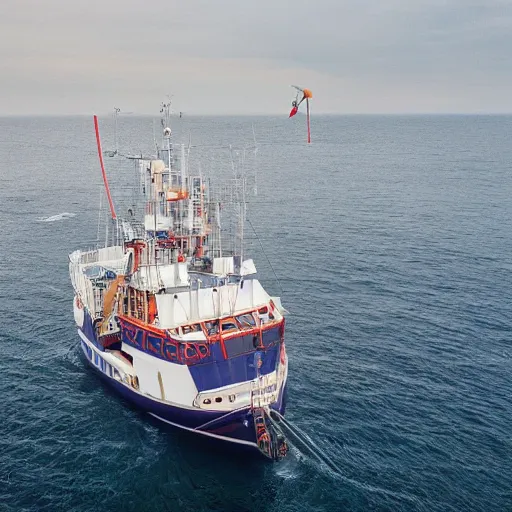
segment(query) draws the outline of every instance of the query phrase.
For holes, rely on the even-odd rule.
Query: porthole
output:
[[[216,397],[215,400],[216,403],[221,403],[222,401],[222,397]]]
[[[228,396],[230,402],[233,403],[235,401],[236,397],[236,395],[232,394]]]
[[[211,405],[211,399],[207,398],[203,400],[203,404],[209,405],[210,403]]]

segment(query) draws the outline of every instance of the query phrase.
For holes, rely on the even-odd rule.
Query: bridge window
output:
[[[225,319],[227,320],[222,320],[222,331],[223,333],[230,332],[234,332],[239,330],[237,325],[234,319]]]
[[[195,324],[191,325],[187,325],[182,327],[182,330],[183,334],[187,334],[193,332],[201,332],[202,330],[200,324]]]
[[[208,334],[210,336],[218,334],[219,330],[219,326],[218,321],[207,321],[209,322],[205,322],[205,327]]]
[[[241,315],[240,315],[236,317],[236,319],[240,324],[243,330],[244,329],[251,328],[256,326],[256,323],[254,317],[249,313]]]

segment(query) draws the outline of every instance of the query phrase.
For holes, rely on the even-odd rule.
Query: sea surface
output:
[[[280,464],[241,454],[160,424],[118,398],[84,363],[73,319],[67,256],[74,249],[93,246],[98,236],[98,206],[102,186],[91,117],[0,118],[0,511],[244,511],[512,511],[512,349],[511,326],[512,278],[512,116],[312,116],[313,144],[305,145],[305,118],[274,117],[186,117],[174,120],[175,140],[198,145],[251,146],[254,132],[258,146],[258,191],[249,201],[247,243],[265,285],[281,298],[288,311],[286,342],[290,365],[287,418],[329,456],[337,472],[295,450]],[[151,152],[155,122],[149,117],[119,117],[119,150]],[[112,118],[101,118],[104,149],[113,149]],[[108,172],[115,180],[115,159],[106,158]]]

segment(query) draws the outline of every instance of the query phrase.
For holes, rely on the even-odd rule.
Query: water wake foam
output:
[[[326,467],[332,475],[339,478],[348,483],[371,492],[389,496],[417,504],[417,498],[409,493],[397,492],[363,483],[347,477],[343,474],[342,470],[329,455],[320,448],[308,435],[286,419],[277,411],[271,409],[269,417],[274,427],[280,430],[283,434],[287,435],[287,439],[299,454],[305,457],[310,457]]]
[[[76,216],[76,214],[67,212],[64,212],[59,214],[47,217],[41,217],[37,218],[38,223],[39,222],[53,222],[62,220],[67,218],[71,218]]]
[[[270,410],[270,418],[274,427],[281,431],[300,453],[306,456],[308,455],[326,466],[335,474],[339,476],[343,476],[341,470],[331,458],[306,434],[287,420],[278,412],[274,410]]]

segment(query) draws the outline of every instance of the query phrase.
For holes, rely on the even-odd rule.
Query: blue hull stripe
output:
[[[201,391],[218,388],[237,383],[253,380],[257,377],[256,366],[254,360],[254,353],[250,353],[231,358],[226,360],[219,360],[208,363],[189,366],[190,373],[198,390]],[[276,345],[261,352],[262,365],[259,371],[260,375],[266,375],[276,370],[277,359],[279,356],[280,346]],[[217,344],[212,346],[212,352],[219,349]]]
[[[198,433],[217,439],[238,444],[242,444],[253,447],[259,450],[258,446],[255,442],[247,441],[242,439],[238,439],[230,438],[209,432],[195,429],[188,428],[165,419],[160,417],[155,414],[150,412],[149,414],[158,419],[166,423],[179,428],[196,433]]]
[[[105,381],[131,403],[160,420],[182,429],[199,433],[214,438],[257,448],[255,432],[252,414],[249,407],[230,411],[210,411],[180,407],[164,403],[150,398],[111,377],[109,373],[105,373],[105,365],[95,363],[95,358],[103,359],[84,342],[85,334],[79,330],[82,341],[81,345],[86,358],[89,363]],[[280,394],[278,402],[271,406],[284,415],[286,386],[284,386]]]

